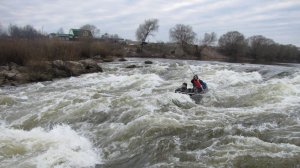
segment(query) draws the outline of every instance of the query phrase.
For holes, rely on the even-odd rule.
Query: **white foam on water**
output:
[[[242,84],[250,85],[262,81],[262,76],[257,72],[245,73],[247,72],[237,72],[224,69],[226,70],[223,70],[217,71],[214,77],[214,83],[218,83],[219,85],[220,86],[226,88],[224,87],[239,85],[244,85]]]
[[[62,125],[56,126],[52,129],[48,131],[39,127],[28,131],[21,130],[17,129],[7,128],[2,125],[0,133],[0,139],[1,147],[6,146],[11,149],[11,152],[5,151],[0,151],[6,153],[7,155],[3,160],[4,165],[9,165],[13,167],[17,167],[21,165],[28,165],[39,167],[89,167],[102,162],[100,155],[100,151],[95,150],[92,144],[86,137],[79,135],[76,131],[72,130],[68,125]],[[14,155],[13,151],[17,151],[20,147],[22,152],[16,152]],[[0,150],[5,150],[1,148]]]
[[[175,100],[181,103],[181,104],[190,103],[194,104],[194,102],[189,95],[185,94],[176,93],[170,92],[163,94],[159,96],[160,97],[156,99],[159,100],[160,103],[164,104],[168,104],[173,101]]]
[[[6,106],[12,106],[16,104],[17,104],[16,98],[14,96],[4,95],[0,95],[0,107],[3,106],[3,107]]]
[[[300,75],[299,74],[294,77],[288,77],[280,79],[273,79],[268,81],[261,85],[262,91],[266,91],[263,95],[268,98],[269,97],[273,99],[273,100],[277,99],[278,100],[271,103],[265,103],[264,105],[265,109],[274,109],[275,106],[277,112],[283,112],[286,108],[295,107],[296,109],[300,102],[299,95],[300,97],[300,84],[296,84],[298,83],[300,79]]]
[[[142,63],[137,63],[144,67],[133,69],[126,69],[121,65],[115,65],[107,64],[108,70],[102,73],[89,74],[43,83],[31,84],[11,89],[0,89],[1,94],[8,97],[0,107],[4,112],[0,114],[2,120],[6,120],[7,124],[19,128],[27,128],[23,122],[34,122],[34,129],[27,131],[5,127],[1,127],[0,145],[11,142],[10,147],[15,150],[15,155],[6,155],[3,163],[8,166],[23,165],[41,167],[45,165],[49,167],[89,167],[101,162],[117,160],[125,154],[133,156],[137,153],[131,151],[139,151],[143,147],[147,147],[148,144],[135,145],[149,139],[154,143],[158,142],[157,136],[162,136],[169,131],[174,131],[175,137],[180,137],[173,129],[189,126],[210,129],[214,131],[223,130],[225,135],[211,139],[212,145],[202,150],[188,151],[194,154],[199,152],[199,162],[205,162],[200,158],[236,157],[249,154],[255,156],[259,153],[270,156],[287,157],[299,155],[299,147],[291,144],[273,144],[257,139],[246,139],[249,137],[226,136],[235,134],[237,129],[243,133],[262,132],[270,130],[283,137],[298,137],[288,126],[296,128],[300,121],[297,111],[300,101],[300,73],[278,77],[267,78],[256,71],[250,72],[243,72],[237,68],[242,65],[214,63],[197,64],[192,61],[194,65],[178,64],[170,61],[166,63],[157,63],[147,66]],[[190,89],[191,85],[190,81],[193,75],[190,69],[208,84],[209,92],[204,95],[200,103],[196,104],[190,96],[173,92],[184,82],[187,82]],[[261,121],[250,126],[243,125],[243,120],[261,115],[271,115],[275,113],[294,118],[292,125],[284,122]],[[57,126],[50,130],[46,130],[40,127],[47,127],[48,123],[66,123],[93,138],[93,142],[105,152],[105,157],[102,152],[94,149],[91,141],[66,125]],[[174,138],[177,150],[184,153],[179,147],[180,139]],[[260,70],[261,66],[253,65],[254,69]],[[225,155],[226,150],[234,154]],[[174,162],[182,162],[176,158]],[[239,120],[242,124],[236,124]],[[284,134],[280,134],[283,128]],[[271,139],[277,137],[267,137]]]
[[[265,142],[255,137],[232,136],[231,136],[228,137],[233,139],[233,145],[236,145],[240,147],[238,148],[244,149],[242,148],[250,149],[250,153],[253,155],[260,156],[281,157],[284,158],[288,157],[295,156],[299,155],[300,149],[300,147],[292,144],[282,143],[278,143],[280,144],[275,143]],[[255,149],[259,151],[260,150],[266,151],[264,153],[260,153],[255,151]]]
[[[250,131],[255,131],[257,130],[261,132],[267,130],[275,129],[278,128],[278,124],[275,122],[271,123],[267,122],[269,123],[263,123],[257,126],[255,126],[251,125],[250,127],[246,127],[240,124],[237,125],[238,130],[239,129],[243,129],[241,130],[252,132]]]
[[[280,144],[265,142],[255,137],[251,137],[237,136],[228,135],[228,136],[214,140],[214,143],[207,148],[196,151],[190,152],[195,154],[198,161],[205,159],[203,158],[209,159],[226,158],[227,162],[233,161],[236,157],[244,156],[248,156],[259,157],[265,156],[273,158],[288,158],[298,156],[300,152],[300,147],[292,144],[280,143]],[[215,158],[209,158],[213,156]]]

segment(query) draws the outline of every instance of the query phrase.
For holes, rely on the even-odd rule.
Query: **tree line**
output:
[[[222,35],[218,38],[216,32],[204,33],[203,38],[197,40],[197,35],[193,30],[191,25],[177,24],[173,27],[169,29],[169,35],[170,41],[180,47],[185,52],[188,54],[198,56],[199,52],[199,48],[210,47],[227,56],[230,61],[237,62],[247,59],[254,62],[300,62],[299,48],[293,45],[285,45],[277,43],[273,40],[261,35],[255,35],[247,38],[241,33],[237,31],[230,31]],[[15,25],[10,25],[7,31],[4,30],[0,23],[0,38],[5,38],[6,37],[20,39],[39,39],[44,38],[48,35],[43,32],[37,30],[30,25],[27,25],[23,27]],[[146,41],[149,36],[154,36],[159,28],[159,19],[148,19],[139,25],[136,31],[136,39],[141,43],[141,51],[147,43]],[[90,30],[94,37],[99,36],[100,31],[95,25],[87,24],[80,27],[82,29]],[[119,38],[119,35],[113,35],[105,34],[100,37],[103,38]],[[65,33],[61,27],[56,33]]]
[[[0,37],[4,38],[5,37],[17,38],[28,39],[32,39],[46,37],[46,33],[45,35],[43,32],[36,30],[33,26],[29,25],[23,26],[25,27],[14,25],[10,25],[8,28],[8,32],[4,31],[3,27],[0,24]]]
[[[14,38],[29,39],[33,39],[37,38],[46,37],[47,35],[47,34],[34,28],[33,26],[29,25],[24,26],[24,27],[16,25],[9,25],[7,31],[4,31],[4,28],[3,28],[0,23],[0,37],[9,37]],[[94,37],[95,37],[99,36],[100,32],[100,31],[96,26],[89,24],[85,24],[80,27],[80,29],[89,30],[93,36]],[[56,34],[65,34],[64,30],[62,27],[57,30]]]
[[[230,31],[224,34],[218,39],[216,33],[213,32],[209,33],[205,33],[202,39],[197,39],[197,35],[193,30],[193,28],[189,25],[177,24],[173,27],[169,29],[169,37],[171,41],[175,43],[179,46],[185,51],[187,51],[187,48],[192,45],[200,46],[204,47],[209,46],[214,46],[214,48],[223,54],[229,57],[230,61],[236,62],[247,59],[256,62],[300,62],[300,53],[299,48],[293,45],[285,45],[274,42],[274,40],[268,38],[261,35],[255,35],[247,38],[241,33],[237,31]],[[147,19],[144,23],[140,24],[136,32],[136,36],[137,40],[141,42],[142,46],[147,43],[146,42],[147,37],[152,36],[157,32],[159,27],[158,23],[158,19]],[[217,45],[213,45],[216,43],[217,41]]]
[[[24,26],[10,25],[6,30],[0,25],[0,66],[7,65],[13,62],[19,65],[24,66],[41,65],[48,61],[59,60],[67,61],[84,59],[99,56],[96,58],[109,60],[111,56],[122,57],[124,56],[124,48],[123,44],[116,43],[110,40],[110,38],[117,38],[117,35],[104,34],[102,38],[105,40],[82,39],[74,41],[70,41],[62,40],[58,38],[49,38],[47,34],[42,31],[38,31],[33,27],[29,25]],[[80,27],[81,29],[90,30],[93,36],[93,37],[97,38],[99,31],[95,26],[86,24]],[[59,28],[56,34],[64,34],[63,28]]]

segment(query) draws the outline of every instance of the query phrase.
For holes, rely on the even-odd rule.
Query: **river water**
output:
[[[144,59],[130,58],[126,63],[117,62],[101,64],[105,72],[84,75],[47,82],[29,84],[17,87],[8,87],[0,88],[0,167],[99,167],[103,168],[110,167],[138,168],[143,167],[158,168],[174,167],[300,167],[300,65],[271,65],[232,64],[228,63],[154,59],[152,65],[144,65]],[[196,102],[187,95],[174,93],[175,89],[185,82],[191,87],[190,80],[195,72],[208,84],[209,92],[204,95],[200,101]],[[133,64],[139,66],[133,70],[124,67]]]

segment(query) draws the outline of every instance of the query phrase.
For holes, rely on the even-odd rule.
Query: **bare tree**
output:
[[[280,61],[287,62],[295,62],[300,60],[300,52],[298,48],[295,46],[290,44],[288,45],[277,45],[277,51],[278,51],[276,55],[276,59]]]
[[[261,35],[256,35],[254,36],[249,37],[246,41],[248,45],[249,49],[249,55],[256,60],[267,59],[271,59],[272,55],[274,58],[275,54],[273,52],[276,50],[273,50],[275,43],[272,39],[269,39]]]
[[[21,37],[21,34],[22,28],[19,27],[15,25],[10,24],[8,29],[9,33],[10,36],[13,37]]]
[[[115,42],[119,42],[123,39],[117,34],[110,34],[106,33],[102,35],[101,38],[103,40],[114,42],[117,43]]]
[[[26,25],[25,27],[19,27],[15,25],[10,25],[9,28],[9,33],[11,37],[18,38],[24,38],[31,39],[41,37],[44,35],[42,34],[35,29],[35,28],[30,25]]]
[[[3,32],[3,27],[1,23],[0,24],[0,35],[2,35],[4,31]]]
[[[142,46],[144,45],[146,40],[148,36],[154,36],[154,32],[158,31],[159,26],[158,23],[158,19],[148,19],[147,21],[146,19],[144,23],[139,25],[138,29],[136,31],[136,36],[137,40],[141,42]]]
[[[230,31],[220,37],[219,41],[218,41],[220,49],[226,54],[230,56],[232,60],[233,61],[237,61],[239,56],[241,56],[245,54],[246,50],[246,44],[245,40],[244,35],[237,31]]]
[[[247,39],[247,43],[249,47],[256,47],[260,45],[271,45],[275,43],[272,39],[267,38],[261,35],[255,35],[253,36],[252,36],[248,38]]]
[[[92,35],[94,36],[92,37],[97,37],[100,33],[100,29],[99,29],[95,26],[90,24],[86,24],[82,26],[81,25],[80,29],[87,30],[91,31]]]
[[[296,62],[299,58],[299,53],[300,53],[297,47],[293,45],[285,45],[279,44],[275,42],[271,39],[265,37],[261,35],[255,35],[250,37],[246,40],[248,47],[248,56],[254,59],[255,62],[270,62],[274,61],[287,62]]]
[[[0,37],[4,37],[8,35],[7,34],[6,29],[5,31],[3,27],[0,22]]]
[[[176,27],[171,28],[169,32],[170,37],[171,41],[179,43],[183,49],[187,44],[193,44],[196,38],[196,34],[193,30],[191,26],[188,25],[178,24],[174,26]]]
[[[214,32],[210,32],[212,33],[206,33],[205,32],[204,37],[201,42],[202,45],[210,46],[211,45],[217,41],[217,34]]]

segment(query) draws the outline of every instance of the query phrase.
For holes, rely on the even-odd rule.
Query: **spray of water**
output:
[[[250,167],[298,167],[300,162],[300,136],[299,132],[300,124],[300,71],[298,65],[288,66],[246,65],[211,62],[206,62],[171,60],[153,60],[154,64],[150,65],[144,65],[144,59],[130,59],[127,63],[112,63],[102,64],[104,72],[57,80],[49,82],[30,84],[18,87],[6,87],[0,89],[0,167]],[[185,82],[191,87],[190,81],[194,73],[208,84],[209,90],[197,103],[187,95],[174,93],[175,89]],[[135,63],[140,68],[128,69],[124,67]]]

